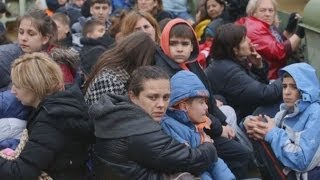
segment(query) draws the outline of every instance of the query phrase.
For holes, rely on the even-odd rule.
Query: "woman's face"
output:
[[[155,41],[155,37],[156,35],[155,29],[148,20],[142,17],[142,18],[138,20],[135,27],[135,31],[142,31],[149,35],[153,41]]]
[[[261,0],[260,3],[257,8],[253,15],[254,17],[267,23],[271,25],[274,23],[275,15],[276,15],[275,8],[271,0]]]
[[[156,6],[157,8],[157,4],[158,5],[156,0],[137,0],[137,4],[138,10],[143,12],[147,12],[151,13]]]
[[[21,101],[22,104],[26,106],[37,107],[40,102],[40,99],[30,90],[23,88],[19,88],[14,85],[14,82],[11,91],[11,93],[15,95],[19,101]]]
[[[251,46],[250,42],[251,42],[249,38],[246,35],[242,40],[237,48],[234,48],[234,51],[237,58],[240,59],[247,58],[250,54],[251,56]]]
[[[154,121],[158,122],[161,120],[165,113],[167,109],[169,103],[170,91],[170,83],[168,79],[149,79],[151,80],[146,80],[143,85],[143,90],[138,94],[140,95],[136,96],[132,93],[129,92],[129,96],[132,102],[137,105],[141,107],[143,109],[152,117]]]
[[[44,36],[37,30],[33,21],[29,19],[23,19],[20,23],[18,31],[18,42],[24,53],[28,53],[37,52],[42,50],[43,46],[49,42],[49,38],[48,36]]]
[[[207,3],[207,12],[210,18],[213,19],[219,16],[223,12],[224,8],[224,6],[220,4],[215,0],[208,0]]]

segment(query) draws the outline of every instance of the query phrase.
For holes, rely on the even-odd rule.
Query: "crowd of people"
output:
[[[10,42],[4,25],[0,25],[0,177],[7,180],[26,179],[83,180],[128,179],[169,180],[178,179],[229,180],[249,178],[248,171],[254,167],[260,172],[259,179],[320,179],[320,141],[318,137],[320,125],[320,90],[319,80],[313,67],[299,59],[293,62],[287,61],[298,48],[304,36],[304,29],[298,25],[301,17],[295,12],[291,14],[284,32],[280,32],[276,0],[201,0],[197,1],[177,0],[46,0],[46,6],[40,3],[17,19],[17,42]],[[0,2],[0,13],[10,15],[4,4]]]

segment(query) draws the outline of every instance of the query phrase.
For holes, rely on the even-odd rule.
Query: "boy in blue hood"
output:
[[[299,179],[319,179],[320,175],[319,171],[320,161],[320,143],[319,139],[320,135],[320,103],[320,90],[319,81],[317,77],[315,69],[307,63],[297,63],[285,67],[281,69],[280,74],[282,78],[283,96],[283,102],[280,106],[280,110],[273,119],[267,116],[248,116],[244,122],[244,126],[246,129],[249,136],[256,139],[263,139],[269,143],[276,157],[285,167],[284,169],[290,171],[295,171],[295,176]],[[262,121],[264,117],[265,122]]]
[[[160,123],[165,132],[180,142],[192,147],[195,148],[204,142],[214,142],[204,131],[204,128],[210,129],[211,120],[207,117],[208,111],[207,101],[209,97],[209,93],[199,78],[193,72],[182,70],[175,74],[170,81],[171,91],[169,107],[164,117]],[[225,179],[230,180],[236,178],[221,158],[218,158],[218,161],[213,163],[208,170],[201,175],[201,179],[207,180],[208,179]]]

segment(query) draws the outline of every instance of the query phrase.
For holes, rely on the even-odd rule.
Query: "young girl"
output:
[[[54,22],[41,10],[35,10],[35,9],[28,12],[18,20],[18,43],[4,45],[0,46],[0,74],[1,78],[0,83],[0,88],[9,88],[9,87],[11,81],[10,76],[10,70],[12,61],[20,56],[25,53],[29,53],[43,51],[49,51],[52,47],[52,45],[55,41],[57,37],[57,28]]]

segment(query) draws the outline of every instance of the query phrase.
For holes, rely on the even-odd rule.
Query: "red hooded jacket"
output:
[[[269,66],[268,79],[274,79],[278,78],[278,70],[286,65],[288,54],[291,54],[291,46],[288,40],[282,43],[278,41],[273,35],[270,29],[270,25],[256,18],[252,17],[244,17],[235,22],[237,24],[244,25],[247,30],[247,35],[251,42],[252,43],[257,45],[256,49],[259,54],[268,62]]]

